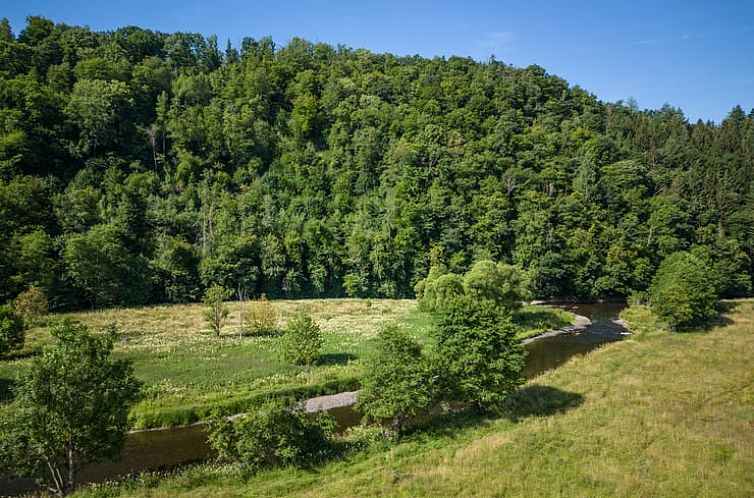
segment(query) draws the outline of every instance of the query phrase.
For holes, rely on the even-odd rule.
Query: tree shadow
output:
[[[357,359],[358,357],[350,353],[328,353],[324,354],[321,354],[317,362],[317,365],[327,366],[338,365],[342,365],[346,364],[351,361]]]
[[[531,385],[523,388],[512,395],[504,402],[502,409],[502,415],[515,422],[528,417],[537,416],[550,416],[565,412],[582,404],[584,399],[581,394],[561,390],[550,386]]]
[[[677,328],[673,331],[679,333],[692,333],[707,332],[714,328],[732,325],[735,322],[726,315],[736,310],[741,304],[740,302],[722,301],[716,305],[716,314],[703,323],[699,323]]]
[[[4,402],[11,401],[14,397],[13,389],[18,383],[16,380],[0,378],[0,402]]]
[[[466,407],[466,409],[449,411],[438,415],[422,415],[410,421],[404,435],[410,436],[414,439],[430,439],[438,437],[454,438],[457,437],[467,430],[484,427],[488,426],[496,418],[496,414],[489,412],[480,412],[471,410]]]

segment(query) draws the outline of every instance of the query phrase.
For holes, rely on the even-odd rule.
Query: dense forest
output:
[[[240,47],[219,48],[217,37],[186,33],[168,34],[132,27],[101,33],[32,16],[16,37],[7,20],[0,22],[0,302],[12,299],[31,285],[42,288],[55,309],[197,300],[212,285],[224,285],[240,298],[260,295],[412,297],[414,287],[434,265],[461,274],[482,258],[513,264],[526,270],[534,296],[619,297],[647,289],[663,258],[682,249],[708,262],[725,297],[751,293],[754,250],[754,114],[735,106],[722,123],[689,123],[679,109],[639,110],[634,102],[607,103],[536,66],[519,69],[493,59],[401,57],[294,39],[280,47],[270,39],[244,39]]]

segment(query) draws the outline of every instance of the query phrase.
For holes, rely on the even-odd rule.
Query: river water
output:
[[[118,460],[93,463],[82,468],[79,474],[79,482],[100,482],[133,473],[173,467],[182,464],[207,460],[213,456],[201,424],[165,430],[138,431],[128,434],[124,449]],[[628,331],[616,321],[623,304],[574,304],[559,306],[589,319],[593,322],[586,329],[543,338],[525,346],[528,352],[524,373],[527,378],[533,378],[545,371],[558,367],[574,356],[586,353],[604,344],[620,340]],[[360,415],[350,407],[341,407],[329,410],[342,430],[360,423]],[[0,495],[16,494],[33,490],[34,486],[29,480],[0,480]]]

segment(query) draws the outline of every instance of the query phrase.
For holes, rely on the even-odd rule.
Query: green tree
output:
[[[523,382],[522,372],[525,353],[508,315],[502,312],[493,300],[463,296],[449,301],[442,311],[436,333],[436,355],[440,363],[438,370],[443,373],[443,392],[447,399],[467,402],[479,409],[494,408]]]
[[[66,108],[66,112],[72,124],[76,125],[79,130],[79,138],[72,146],[75,153],[79,155],[95,154],[119,145],[128,130],[128,122],[126,118],[133,104],[128,85],[121,81],[88,80],[84,79],[76,82],[69,102]]]
[[[5,354],[12,350],[17,349],[22,347],[25,339],[24,328],[24,322],[22,316],[17,313],[10,304],[0,305],[0,356]]]
[[[652,312],[670,324],[672,328],[680,329],[702,324],[715,315],[715,308],[718,301],[713,277],[710,270],[701,259],[687,252],[676,252],[667,257],[659,267],[649,291]]]
[[[466,294],[477,299],[489,299],[505,309],[511,311],[520,308],[523,300],[528,297],[525,275],[521,270],[514,266],[487,260],[475,262],[472,267],[464,276],[463,283]]]
[[[52,492],[63,495],[74,490],[77,480],[77,472],[84,463],[116,456],[124,444],[130,406],[138,399],[140,385],[133,375],[130,360],[111,358],[117,330],[110,328],[106,334],[91,334],[85,326],[67,320],[52,329],[53,343],[45,348],[41,356],[34,358],[30,371],[22,380],[16,392],[16,405],[11,418],[3,420],[0,442],[0,458],[4,467],[14,475],[43,477]]]
[[[324,341],[320,327],[314,321],[310,315],[304,313],[300,313],[293,318],[288,324],[283,338],[282,349],[285,360],[298,365],[313,365],[318,359]]]
[[[403,430],[406,420],[428,409],[436,396],[433,388],[436,384],[432,378],[426,361],[422,354],[421,346],[407,334],[393,325],[380,330],[376,340],[375,352],[365,361],[365,374],[362,380],[362,389],[359,394],[357,408],[367,420],[381,422],[389,419],[392,430],[399,433]]]
[[[84,234],[73,235],[67,239],[63,253],[63,257],[68,273],[76,285],[82,290],[92,306],[142,304],[148,300],[151,289],[148,263],[145,258],[132,254],[126,247],[117,227],[109,225],[98,225]]]
[[[229,291],[222,286],[216,285],[209,288],[206,292],[203,299],[205,307],[205,319],[210,326],[212,331],[218,336],[220,335],[225,321],[229,313],[229,308],[225,305],[225,301],[229,296]]]

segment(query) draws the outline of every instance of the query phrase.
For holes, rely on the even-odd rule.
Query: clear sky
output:
[[[583,1],[467,0],[451,2],[438,1],[380,0],[369,1],[281,0],[250,1],[232,0],[131,0],[127,2],[100,0],[0,0],[0,16],[8,17],[16,34],[24,27],[26,15],[41,15],[66,24],[86,25],[95,30],[106,30],[130,24],[167,32],[186,31],[218,35],[222,48],[228,38],[237,46],[244,35],[258,38],[270,34],[279,45],[296,36],[318,41],[398,54],[418,54],[426,57],[460,55],[486,61],[493,53],[497,59],[520,67],[535,63],[608,101],[634,97],[642,108],[657,108],[666,103],[682,109],[688,118],[719,121],[738,103],[748,112],[754,107],[754,0],[665,0]]]

